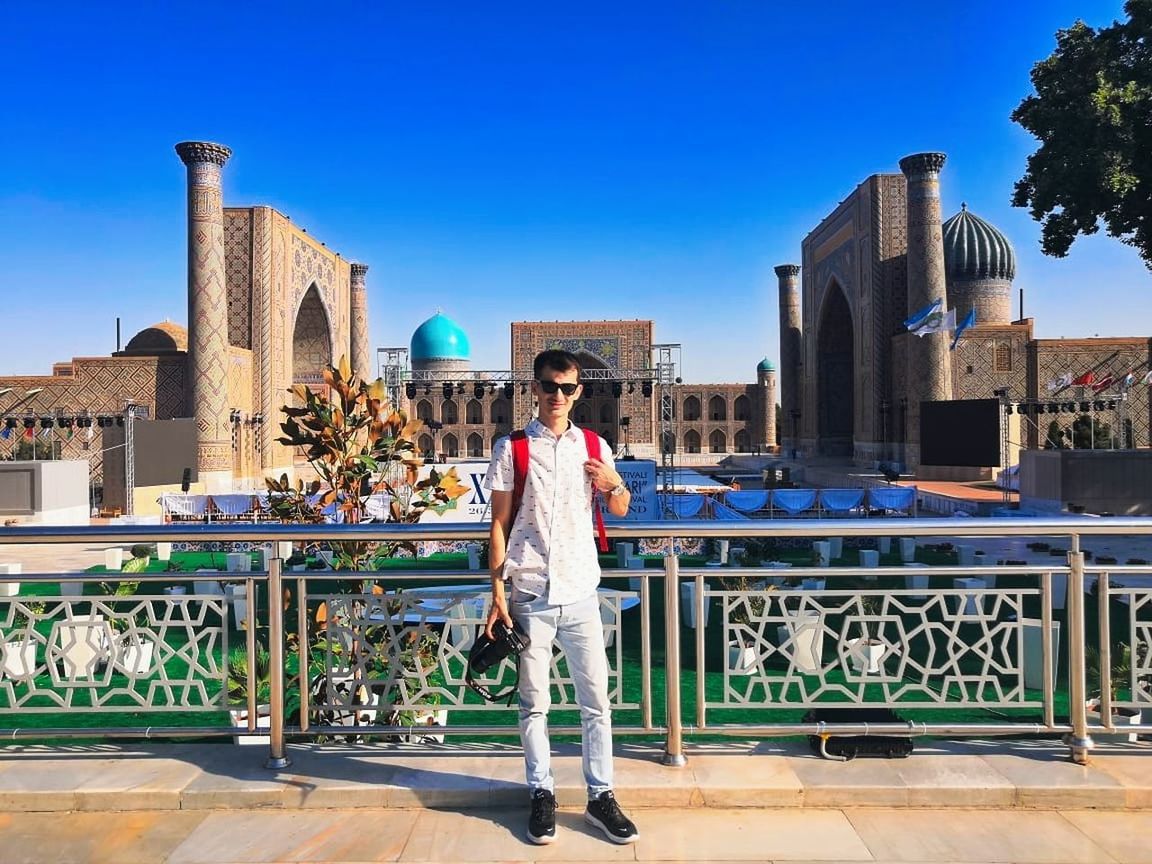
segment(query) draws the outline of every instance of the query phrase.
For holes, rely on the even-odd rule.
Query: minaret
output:
[[[227,394],[228,334],[227,296],[221,175],[223,166],[233,153],[229,148],[215,143],[189,141],[176,144],[175,151],[187,167],[188,231],[188,411],[196,423],[198,480],[208,493],[226,491],[232,488],[233,458]]]
[[[775,267],[779,289],[780,339],[780,353],[781,415],[785,430],[779,437],[782,441],[781,454],[790,457],[799,447],[797,422],[802,401],[800,367],[802,355],[802,337],[798,278],[801,267],[793,264],[785,264]],[[775,413],[773,408],[772,414],[774,424]]]
[[[760,426],[762,433],[762,437],[759,443],[759,448],[762,453],[775,452],[777,441],[776,412],[777,389],[776,372],[768,358],[764,358],[757,367],[757,383],[761,390],[761,404],[763,413]]]
[[[350,302],[351,317],[350,330],[350,360],[352,367],[363,380],[372,381],[377,377],[377,373],[372,367],[368,326],[368,309],[366,283],[367,264],[351,263]]]
[[[900,160],[900,167],[907,180],[907,310],[909,317],[939,298],[942,302],[942,312],[947,305],[939,179],[946,157],[943,153],[927,152],[908,156]],[[906,336],[906,393],[908,401],[905,416],[906,463],[911,470],[920,464],[919,426],[921,401],[946,401],[952,398],[951,380],[947,331],[920,337]]]

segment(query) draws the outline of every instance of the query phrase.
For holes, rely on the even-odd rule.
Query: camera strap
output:
[[[503,702],[510,707],[513,697],[517,692],[520,678],[519,655],[516,655],[516,674],[514,682],[507,690],[495,694],[492,689],[474,679],[471,667],[467,668],[465,679],[466,685],[488,702]]]

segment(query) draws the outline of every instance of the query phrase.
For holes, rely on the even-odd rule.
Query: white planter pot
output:
[[[134,638],[126,634],[117,641],[113,658],[114,668],[126,675],[148,675],[152,670],[153,660],[155,652],[155,642],[149,639]]]
[[[891,550],[891,537],[878,537],[877,542],[878,552],[883,555],[890,554]]]
[[[830,566],[831,552],[831,544],[827,541],[815,541],[813,544],[813,550],[814,566],[822,567],[826,567]]]
[[[58,642],[57,650],[62,666],[63,679],[73,681],[94,676],[98,665],[106,660],[110,651],[110,629],[101,616],[76,615],[69,621],[60,622],[54,629]]]
[[[20,582],[8,582],[0,581],[0,596],[8,596],[6,597],[18,596],[20,588]],[[0,574],[9,575],[19,575],[22,571],[22,564],[17,562],[11,563],[0,563]]]
[[[401,736],[401,740],[407,743],[444,743],[444,734],[435,734],[434,729],[447,727],[447,709],[429,709],[416,711],[411,731]]]
[[[901,560],[906,563],[915,562],[916,542],[915,538],[900,538],[900,548]]]
[[[728,565],[730,558],[730,541],[726,539],[721,539],[717,541],[718,551],[718,559],[721,565]]]
[[[1126,732],[1106,733],[1098,730],[1103,725],[1098,700],[1089,700],[1088,718],[1089,734],[1096,743],[1137,743],[1139,734]],[[1142,711],[1138,709],[1123,709],[1124,714],[1114,708],[1111,717],[1111,726],[1119,728],[1130,725],[1140,725],[1142,721]]]
[[[865,674],[877,674],[882,671],[881,663],[887,649],[886,645],[876,640],[866,640],[862,637],[848,640],[847,644],[852,667],[855,672]]]
[[[859,549],[860,561],[860,566],[867,568],[874,568],[879,566],[879,560],[880,554],[878,550],[863,549]]]
[[[37,646],[35,640],[18,640],[3,643],[3,660],[0,664],[0,676],[15,679],[30,678],[35,674]]]
[[[694,629],[697,627],[696,606],[696,587],[695,582],[682,582],[681,587],[681,617],[687,626]],[[699,626],[707,626],[710,609],[710,597],[705,595],[703,602],[703,615]]]
[[[974,566],[975,547],[968,544],[956,544],[954,547],[957,554],[959,566]]]
[[[474,543],[470,543],[465,546],[467,555],[468,569],[474,571],[480,569],[480,556],[481,548],[480,544]]]
[[[226,556],[226,568],[228,572],[249,572],[251,569],[251,556],[247,553],[228,553]]]
[[[238,629],[247,629],[247,617],[248,608],[247,585],[226,585],[225,593],[231,601],[234,625]]]
[[[112,571],[117,571],[122,568],[124,555],[124,550],[118,547],[110,548],[104,550],[104,565],[107,570]]]
[[[923,565],[906,563],[905,566],[917,568],[924,572],[912,573],[906,574],[904,578],[906,589],[914,589],[920,591],[925,591],[929,586],[929,574]],[[926,592],[909,595],[910,599],[918,599],[923,600],[928,598]]]
[[[971,593],[956,596],[950,599],[957,614],[963,616],[976,616],[982,614],[984,597],[983,593]],[[988,587],[982,579],[974,577],[961,577],[953,579],[953,588],[976,591]]]
[[[270,737],[266,735],[253,734],[233,735],[233,742],[238,745],[255,745],[270,746]],[[257,705],[256,728],[261,729],[270,728],[270,705]],[[249,716],[246,708],[232,709],[229,712],[231,716],[233,726],[240,727],[247,727]]]
[[[828,540],[830,551],[830,559],[838,559],[842,557],[843,553],[843,537],[833,537]]]
[[[807,577],[802,580],[802,589],[809,591],[821,591],[825,589],[826,585],[826,579],[819,577]]]
[[[634,555],[634,544],[630,542],[618,542],[615,546],[617,557],[617,566],[622,569],[628,568],[628,559]]]
[[[1021,661],[1024,687],[1030,689],[1043,689],[1043,660],[1042,623],[1040,619],[1025,618],[1020,621],[1022,631],[1021,635],[1022,651]],[[1055,620],[1051,622],[1051,634],[1053,645],[1052,683],[1055,688],[1059,660],[1060,622]]]
[[[777,626],[777,641],[781,651],[788,659],[790,665],[800,672],[806,674],[815,674],[819,672],[823,664],[824,631],[822,625],[822,614],[814,609],[790,614],[787,623]]]
[[[757,662],[756,649],[752,646],[746,646],[736,641],[728,642],[728,657],[727,670],[730,674],[739,675],[751,675],[757,671]]]
[[[160,541],[156,543],[157,555],[157,560],[166,562],[171,560],[172,547],[172,543]]]

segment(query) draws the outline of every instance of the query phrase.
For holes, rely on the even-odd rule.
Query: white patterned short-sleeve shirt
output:
[[[525,428],[529,454],[529,462],[522,503],[514,518],[507,545],[504,574],[519,591],[538,596],[546,596],[551,605],[565,605],[585,599],[595,593],[601,574],[599,566],[591,504],[592,484],[583,467],[588,455],[583,430],[571,424],[565,433],[558,437],[534,418]],[[483,485],[490,490],[512,492],[514,488],[513,450],[509,436],[497,440]],[[606,442],[600,438],[600,460],[614,467],[611,450]]]

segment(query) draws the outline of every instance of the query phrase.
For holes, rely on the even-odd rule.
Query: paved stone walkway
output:
[[[525,815],[519,810],[334,809],[286,812],[250,809],[223,811],[138,811],[126,813],[0,813],[0,859],[7,864],[146,864],[237,864],[241,862],[352,862],[635,861],[910,862],[1057,864],[1105,862],[1152,862],[1152,812],[960,810],[859,808],[851,809],[654,809],[633,811],[642,835],[633,846],[615,846],[584,824],[579,808],[559,812],[557,844],[536,848],[522,839]]]

